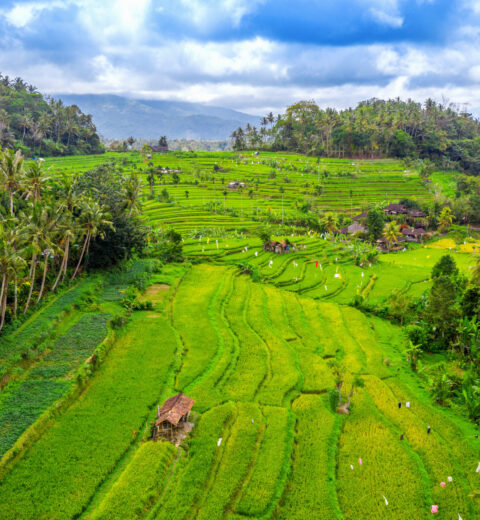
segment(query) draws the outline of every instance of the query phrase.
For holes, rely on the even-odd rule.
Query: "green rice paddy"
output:
[[[276,188],[285,175],[284,211],[306,196],[304,183],[324,182],[324,192],[314,201],[319,208],[349,212],[379,200],[396,200],[403,195],[430,198],[414,175],[406,175],[394,161],[319,161],[301,156],[262,154],[239,158],[234,153],[154,156],[153,163],[181,169],[180,183],[155,186],[156,191],[177,189],[177,204],[146,200],[144,216],[157,226],[171,226],[184,234],[185,264],[165,266],[159,273],[148,273],[149,288],[142,298],[153,300],[153,310],[135,311],[124,326],[114,330],[106,317],[120,314],[121,291],[149,270],[149,260],[134,261],[125,273],[85,280],[47,305],[20,328],[2,339],[0,355],[9,378],[0,397],[0,519],[146,519],[150,520],[229,519],[427,519],[432,505],[439,505],[439,519],[472,520],[480,517],[480,506],[476,499],[480,476],[475,470],[480,459],[480,441],[474,424],[433,402],[406,359],[401,329],[386,320],[366,314],[351,306],[358,297],[371,306],[384,306],[395,291],[417,298],[430,287],[430,269],[445,251],[418,246],[355,265],[348,244],[328,240],[304,231],[288,237],[297,248],[281,256],[265,252],[253,232],[261,223],[255,212],[282,211]],[[179,447],[148,439],[157,404],[181,390],[195,401],[192,413],[193,430]],[[225,197],[238,214],[216,214],[206,203],[221,199],[218,176],[259,186],[251,198],[245,193],[231,192]],[[354,390],[350,416],[335,414],[335,374],[332,361],[343,368],[345,397],[357,376],[364,382]],[[76,385],[76,372],[93,352],[102,352],[102,361],[68,402],[62,397]],[[48,159],[56,170],[71,173],[93,167],[106,157]],[[476,260],[473,254],[450,251],[461,270],[467,274]],[[128,159],[124,170],[144,166],[139,155],[110,155],[117,160]],[[64,404],[39,427],[39,415],[49,413],[63,399]],[[204,232],[217,228],[245,230],[235,234]],[[16,355],[30,342],[28,363]],[[60,319],[48,326],[52,307]],[[213,164],[221,166],[213,183]],[[48,385],[36,392],[38,381]]]

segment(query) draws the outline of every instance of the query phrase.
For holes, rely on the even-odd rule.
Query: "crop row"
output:
[[[131,431],[139,431],[162,392],[175,347],[175,340],[166,321],[159,316],[151,317],[141,312],[133,318],[122,338],[118,341],[110,352],[108,360],[95,375],[82,397],[58,419],[56,424],[45,433],[30,450],[13,468],[0,483],[0,515],[1,519],[18,518],[69,518],[77,516],[85,509],[98,487],[114,469],[118,461],[129,448],[135,436]]]
[[[162,484],[176,451],[173,445],[167,442],[146,442],[139,447],[130,463],[100,504],[93,514],[85,516],[90,520],[112,520],[139,519],[144,517],[145,512],[149,510],[155,499],[162,492]]]
[[[60,336],[45,357],[20,380],[14,381],[3,390],[0,401],[0,456],[4,454],[15,442],[20,435],[39,417],[41,413],[63,395],[71,385],[71,380],[67,379],[67,375],[77,368],[87,357],[91,355],[97,345],[103,340],[107,333],[106,323],[110,315],[102,314],[87,314]]]

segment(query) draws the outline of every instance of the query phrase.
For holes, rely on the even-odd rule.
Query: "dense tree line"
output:
[[[35,87],[26,83],[20,78],[11,79],[0,74],[0,146],[5,147],[19,149],[27,156],[44,155],[67,155],[103,153],[104,149],[96,132],[96,128],[92,120],[92,116],[84,114],[76,105],[66,106],[59,100],[42,96]]]
[[[66,176],[52,177],[42,158],[25,165],[22,151],[0,150],[0,331],[5,323],[27,312],[33,305],[38,304],[47,293],[55,291],[62,282],[74,280],[85,266],[102,267],[109,266],[142,250],[147,245],[147,231],[136,215],[140,210],[141,184],[135,172],[126,178],[116,171],[114,164],[107,164],[76,177]]]
[[[398,99],[386,100],[372,99],[359,103],[357,108],[337,111],[331,108],[321,109],[312,101],[302,101],[288,107],[285,113],[274,117],[272,113],[262,119],[260,128],[248,125],[233,132],[231,137],[235,150],[257,149],[294,151],[318,156],[374,158],[387,157],[412,157],[427,158],[446,167],[456,166],[472,174],[480,174],[480,123],[470,114],[453,104],[445,105],[429,99],[423,104],[410,100],[404,101]]]
[[[407,324],[405,330],[410,343],[407,352],[409,362],[414,369],[420,368],[424,352],[448,351],[447,359],[455,360],[461,369],[458,376],[448,371],[445,364],[439,364],[432,370],[428,371],[427,380],[436,400],[442,404],[452,401],[463,402],[469,417],[476,422],[480,421],[480,264],[478,261],[469,278],[461,273],[451,255],[444,255],[431,270],[432,287],[425,296],[416,301],[409,301],[407,297],[399,293],[391,298],[390,311]]]

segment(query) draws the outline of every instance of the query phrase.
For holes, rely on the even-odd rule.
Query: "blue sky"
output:
[[[48,93],[113,93],[141,98],[176,99],[220,105],[258,114],[281,111],[289,104],[302,99],[313,99],[321,106],[347,107],[367,98],[411,97],[419,101],[430,97],[466,105],[469,110],[480,116],[480,0],[138,0],[0,0],[0,73],[19,76]]]

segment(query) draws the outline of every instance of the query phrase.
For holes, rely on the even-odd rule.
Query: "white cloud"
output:
[[[78,6],[78,18],[72,21],[90,45],[87,53],[78,52],[72,60],[56,65],[34,49],[22,48],[20,40],[6,41],[16,36],[0,35],[0,71],[11,76],[21,76],[45,92],[96,93],[114,93],[142,97],[196,101],[236,108],[260,114],[270,111],[278,112],[297,100],[314,98],[323,106],[331,105],[343,108],[369,97],[412,97],[419,100],[445,95],[460,103],[480,98],[480,48],[475,44],[479,33],[472,15],[469,26],[462,27],[447,47],[430,45],[408,44],[347,45],[338,47],[295,44],[255,37],[238,41],[219,42],[190,39],[169,40],[160,34],[149,34],[150,12],[156,11],[161,19],[171,6],[188,14],[191,23],[206,31],[224,24],[228,29],[257,8],[261,0],[162,0],[79,0],[51,1],[15,4],[10,10],[0,12],[11,24],[22,27],[32,23],[43,10],[73,5]],[[401,27],[400,4],[395,0],[354,0],[364,5],[367,16],[375,16],[378,22],[391,27]],[[480,100],[474,108],[480,116]]]
[[[382,24],[387,25],[393,28],[400,28],[403,24],[404,19],[400,16],[391,14],[380,9],[372,8],[369,11],[373,18],[377,21]]]
[[[393,28],[400,28],[403,24],[404,20],[400,13],[399,0],[356,0],[367,9],[370,16],[377,22],[382,25],[386,25]]]
[[[235,27],[239,25],[244,16],[255,11],[258,6],[262,4],[266,0],[181,0],[181,4],[188,13],[189,20],[204,31],[208,30],[222,23],[228,22]]]
[[[11,9],[5,10],[1,10],[0,12],[10,24],[18,28],[24,27],[28,25],[43,11],[66,7],[67,2],[53,1],[47,2],[39,2],[19,3],[15,4]]]
[[[480,0],[464,0],[464,6],[475,13],[480,13]]]
[[[83,27],[95,41],[106,43],[111,39],[120,38],[128,38],[128,40],[134,40],[141,39],[145,33],[145,25],[148,14],[152,4],[151,0],[74,0],[79,7],[79,22]]]

